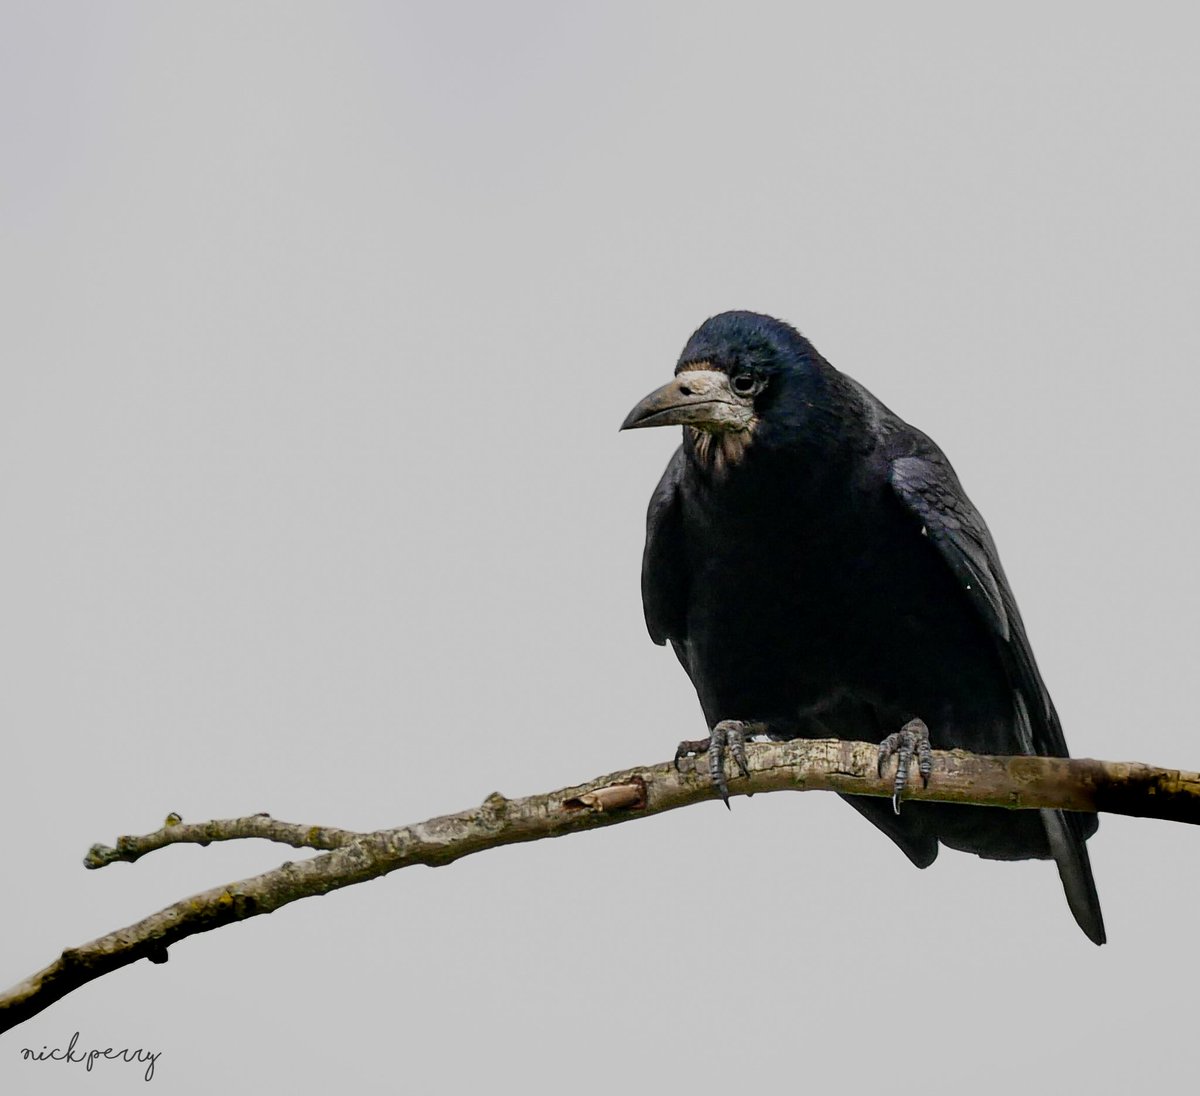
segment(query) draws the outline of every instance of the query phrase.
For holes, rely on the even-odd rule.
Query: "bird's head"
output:
[[[808,379],[817,380],[820,358],[808,340],[788,324],[768,316],[746,311],[729,311],[707,319],[690,338],[679,359],[673,380],[645,397],[627,416],[620,429],[681,425],[690,428],[693,446],[701,459],[719,464],[737,462],[762,429],[763,423],[791,402],[784,394],[795,395]]]

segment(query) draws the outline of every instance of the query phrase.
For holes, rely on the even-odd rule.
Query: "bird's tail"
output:
[[[1057,809],[1042,809],[1040,813],[1045,827],[1051,853],[1056,863],[1070,909],[1081,929],[1097,945],[1105,944],[1106,936],[1101,909],[1083,833],[1079,818]]]

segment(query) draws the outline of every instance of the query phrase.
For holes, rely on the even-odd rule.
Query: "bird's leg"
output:
[[[895,814],[900,814],[900,798],[907,784],[911,759],[915,753],[923,786],[928,786],[932,768],[932,749],[927,725],[920,718],[914,718],[904,725],[900,731],[888,735],[879,745],[878,774],[882,777],[885,764],[894,754],[898,760],[892,799]]]
[[[739,720],[723,720],[715,725],[708,739],[681,742],[677,748],[674,763],[678,771],[680,758],[707,752],[710,777],[726,806],[730,807],[728,788],[724,771],[724,761],[726,750],[732,756],[742,776],[749,778],[750,774],[746,757],[745,745],[747,737],[765,731],[765,724],[751,723]]]

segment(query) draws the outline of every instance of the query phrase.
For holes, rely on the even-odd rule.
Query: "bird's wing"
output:
[[[948,463],[931,456],[905,456],[892,461],[890,472],[891,485],[901,500],[922,522],[922,530],[938,549],[955,574],[968,596],[994,632],[1005,642],[1011,641],[1010,622],[1001,586],[1004,581],[993,542],[982,518],[967,498]]]
[[[649,634],[655,643],[661,645],[671,640],[677,651],[686,643],[686,627],[688,584],[680,493],[680,484],[685,468],[685,455],[681,446],[673,456],[652,495],[648,508],[641,583],[644,614]]]
[[[1015,600],[999,560],[997,549],[985,522],[966,495],[947,459],[929,442],[927,452],[894,458],[890,467],[890,484],[899,499],[921,524],[921,530],[948,565],[968,598],[994,635],[1028,718],[1017,720],[1024,725],[1017,728],[1027,752],[1051,756],[1068,756],[1058,717],[1035,662]]]
[[[1008,668],[1014,693],[1014,732],[1025,753],[1065,757],[1068,753],[1058,716],[1037,668],[1017,606],[987,526],[966,495],[946,458],[924,438],[928,447],[921,453],[894,458],[890,467],[890,483],[898,498],[921,523],[922,531],[940,553],[995,636],[1003,662]],[[1069,904],[1078,923],[1095,943],[1104,943],[1105,930],[1084,839],[1096,829],[1096,817],[1043,808],[1041,814],[1050,850],[1059,870]]]

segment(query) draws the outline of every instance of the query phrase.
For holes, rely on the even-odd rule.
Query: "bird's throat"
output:
[[[699,464],[709,470],[718,474],[740,463],[753,440],[752,429],[713,431],[690,426],[684,428],[690,437],[693,451]]]

